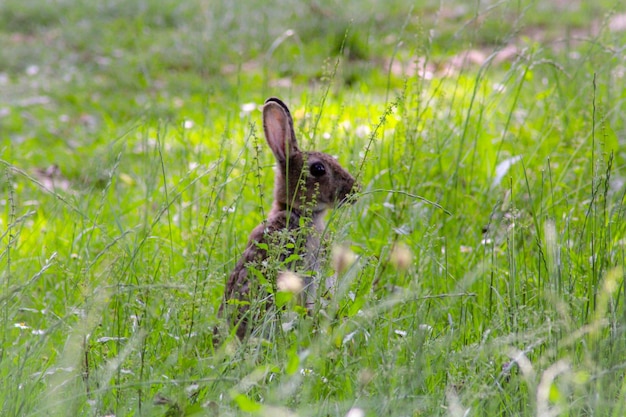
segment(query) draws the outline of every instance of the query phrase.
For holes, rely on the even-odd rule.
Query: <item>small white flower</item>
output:
[[[26,74],[30,76],[32,76],[38,74],[40,69],[39,68],[37,65],[29,65],[26,69]]]
[[[257,106],[255,103],[251,102],[247,103],[244,103],[241,107],[241,115],[244,116],[248,115],[254,111],[257,107]]]
[[[353,408],[351,408],[347,413],[345,417],[365,417],[365,413],[362,409],[355,407]]]
[[[500,83],[494,83],[493,86],[494,91],[498,92],[499,93],[504,92],[506,89],[505,85]]]
[[[366,137],[370,135],[371,131],[370,127],[366,125],[359,125],[355,130],[355,135],[360,138],[362,138]]]
[[[189,394],[191,394],[198,390],[199,386],[198,384],[192,384],[185,388],[185,391]]]

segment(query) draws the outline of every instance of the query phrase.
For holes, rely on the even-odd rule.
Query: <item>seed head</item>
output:
[[[333,268],[338,274],[342,274],[352,266],[356,260],[357,256],[347,245],[338,245],[333,247],[332,254],[332,264]]]
[[[277,278],[277,287],[279,291],[288,292],[292,293],[297,294],[301,292],[303,288],[303,282],[302,278],[295,273],[291,271],[284,271],[279,274]]]
[[[395,243],[391,251],[390,257],[390,261],[393,266],[397,269],[401,271],[407,270],[411,265],[413,256],[411,251],[405,244],[401,243]]]

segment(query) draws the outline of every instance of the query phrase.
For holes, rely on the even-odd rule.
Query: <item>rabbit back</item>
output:
[[[276,278],[281,269],[313,271],[319,269],[316,256],[308,255],[319,252],[320,242],[316,232],[310,231],[305,232],[300,223],[300,218],[295,212],[279,211],[270,213],[268,220],[256,227],[251,234],[247,245],[241,257],[227,280],[224,299],[220,308],[220,314],[224,315],[225,311],[232,325],[237,325],[237,334],[241,339],[248,333],[250,322],[256,322],[273,304],[272,294],[276,291]],[[312,278],[304,277],[304,283],[305,287],[311,286]],[[295,254],[302,255],[296,257],[287,266],[284,262]],[[267,279],[263,285],[255,274],[260,274]],[[310,291],[305,289],[307,305]],[[271,255],[275,262],[266,262]],[[254,267],[255,273],[250,270]]]

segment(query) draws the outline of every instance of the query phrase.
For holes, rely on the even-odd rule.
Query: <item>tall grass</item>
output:
[[[147,37],[125,38],[118,67],[96,71],[100,79],[70,88],[63,81],[39,91],[20,73],[22,48],[2,70],[16,78],[0,122],[9,140],[2,143],[1,283],[0,392],[3,415],[334,415],[495,415],[623,415],[626,402],[625,367],[624,209],[623,142],[624,64],[618,48],[624,34],[603,30],[589,41],[561,46],[522,38],[516,55],[502,62],[494,58],[479,67],[451,66],[441,55],[448,39],[456,39],[455,52],[484,41],[487,52],[497,51],[517,33],[501,31],[497,17],[519,11],[520,25],[543,21],[535,6],[512,2],[476,10],[486,22],[470,34],[442,18],[437,28],[454,27],[439,38],[427,39],[429,22],[405,16],[411,7],[395,1],[389,8],[390,23],[364,17],[345,5],[325,24],[319,16],[295,27],[295,33],[260,60],[253,43],[233,73],[212,82],[213,68],[205,68],[206,56],[186,49],[205,45],[199,40],[176,51],[175,67],[142,55]],[[338,272],[337,287],[313,317],[304,317],[294,304],[262,323],[266,337],[240,343],[235,338],[213,339],[225,278],[233,267],[252,228],[266,216],[272,193],[272,156],[263,140],[259,110],[242,104],[261,101],[268,94],[283,96],[292,109],[302,145],[334,154],[363,184],[358,202],[328,215],[329,244],[355,262]],[[124,32],[129,21],[156,37],[157,55],[164,57],[177,36],[188,39],[198,21],[213,22],[209,8],[166,4],[161,12],[151,3],[131,3],[118,9],[106,3],[103,16],[71,27],[96,27],[109,37],[110,23]],[[64,9],[78,21],[96,8],[95,4],[59,2],[60,9],[8,2],[2,7],[31,24],[26,32],[51,34]],[[260,25],[226,32],[211,53],[233,54],[222,44],[265,34],[254,41],[268,48],[287,28],[288,17],[270,14],[255,15]],[[345,54],[323,63],[325,36],[310,33],[337,21],[346,23],[331,36]],[[78,39],[64,33],[57,42],[73,42],[68,50],[82,53],[96,44],[94,36]],[[47,96],[52,102],[31,108],[18,102],[22,90]],[[392,34],[397,49],[390,58],[385,44],[368,40],[367,33]],[[314,81],[311,88],[275,86],[280,77]],[[422,71],[400,75],[390,69],[416,61]],[[77,80],[86,80],[91,67],[77,63]],[[372,69],[360,55],[383,61],[382,70]],[[55,72],[41,55],[44,80]],[[429,11],[448,11],[436,7],[412,12],[423,20]],[[59,164],[61,175],[36,169]],[[261,61],[260,67],[243,68],[246,59]],[[581,11],[603,18],[601,8]],[[299,316],[291,331],[280,327]]]

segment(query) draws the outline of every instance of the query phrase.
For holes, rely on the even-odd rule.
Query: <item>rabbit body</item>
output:
[[[230,323],[237,326],[237,335],[242,338],[253,330],[250,326],[272,305],[271,292],[261,288],[259,273],[275,290],[277,274],[284,270],[297,271],[304,279],[301,301],[309,311],[314,306],[316,297],[316,274],[320,268],[324,250],[321,243],[321,237],[324,230],[324,216],[327,210],[351,199],[355,186],[355,180],[332,156],[316,151],[305,152],[300,150],[297,143],[290,113],[286,105],[277,98],[269,98],[263,106],[263,125],[266,139],[277,161],[273,204],[267,219],[251,232],[247,246],[227,281],[224,299],[220,311],[226,310]]]

